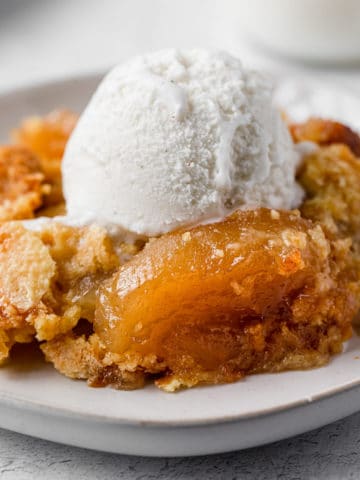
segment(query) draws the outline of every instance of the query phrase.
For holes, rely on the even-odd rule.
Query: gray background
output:
[[[175,46],[210,46],[228,49],[241,56],[246,64],[277,68],[286,72],[292,71],[322,77],[360,92],[360,69],[355,67],[345,70],[313,68],[290,63],[249,47],[243,40],[238,24],[241,2],[236,0],[26,0],[0,0],[0,91],[58,76],[64,77],[72,73],[102,70],[134,54],[159,48]],[[79,480],[107,479],[207,479],[360,479],[360,413],[344,420],[310,433],[260,448],[215,456],[179,459],[149,459],[99,453],[55,444],[0,430],[0,480],[60,479],[75,478]]]

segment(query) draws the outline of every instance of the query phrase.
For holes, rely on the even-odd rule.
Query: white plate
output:
[[[197,388],[173,394],[165,394],[152,386],[132,392],[88,388],[84,382],[70,380],[58,374],[52,367],[41,362],[31,366],[18,364],[10,365],[0,370],[0,426],[23,433],[72,445],[120,453],[156,456],[177,456],[207,454],[245,448],[277,440],[315,428],[353,413],[359,409],[360,397],[360,338],[354,337],[347,345],[344,353],[333,358],[329,365],[316,370],[257,375],[231,385]],[[75,78],[31,87],[0,95],[0,138],[4,140],[9,129],[17,124],[21,117],[34,113],[43,113],[61,105],[79,110],[83,107],[100,78],[95,75]],[[299,118],[314,113],[340,118],[359,128],[359,101],[356,97],[312,84],[298,86],[297,80],[282,83],[277,99]]]

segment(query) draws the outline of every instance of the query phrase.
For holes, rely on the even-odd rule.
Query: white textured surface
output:
[[[302,190],[295,180],[295,171],[299,160],[284,121],[273,105],[272,85],[264,76],[243,66],[239,59],[225,52],[206,49],[163,49],[119,64],[106,75],[83,113],[68,143],[63,162],[63,182],[68,214],[75,218],[91,217],[105,224],[115,224],[135,234],[154,236],[183,227],[221,220],[235,209],[262,206],[279,209],[297,208],[303,197]],[[79,178],[83,187],[79,191]]]
[[[275,61],[251,51],[237,42],[238,33],[234,28],[237,23],[236,13],[228,13],[233,0],[101,0],[53,1],[39,0],[1,0],[0,5],[0,88],[7,88],[46,78],[66,75],[75,71],[88,71],[104,68],[136,53],[171,46],[213,46],[230,49],[241,54],[245,61],[255,64],[276,65]],[[268,446],[237,453],[189,459],[147,459],[104,454],[54,444],[0,430],[0,480],[95,479],[148,479],[173,480],[198,479],[202,480],[225,479],[257,480],[288,479],[358,479],[360,475],[360,413],[319,430]],[[340,72],[328,70],[311,72],[300,69],[301,76],[315,74],[345,85],[348,89],[360,92],[360,69],[354,68]],[[280,70],[293,72],[299,69],[295,64],[278,63]],[[225,17],[232,21],[224,29]]]

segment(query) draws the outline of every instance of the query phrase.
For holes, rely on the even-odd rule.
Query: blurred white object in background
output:
[[[346,63],[360,61],[360,0],[241,0],[238,9],[241,29],[246,32],[251,39],[260,45],[273,49],[282,54],[303,60],[329,63],[334,62]]]

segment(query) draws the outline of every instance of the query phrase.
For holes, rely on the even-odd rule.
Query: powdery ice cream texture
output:
[[[288,209],[298,206],[302,197],[302,191],[294,178],[298,157],[288,131],[278,111],[273,106],[271,83],[257,73],[244,69],[240,61],[226,53],[201,50],[178,51],[166,50],[139,57],[116,67],[105,77],[81,117],[67,147],[63,164],[64,191],[69,216],[75,218],[87,217],[104,224],[117,225],[130,232],[147,235],[158,235],[180,227],[221,220],[236,208],[253,208],[261,206],[278,209]]]

